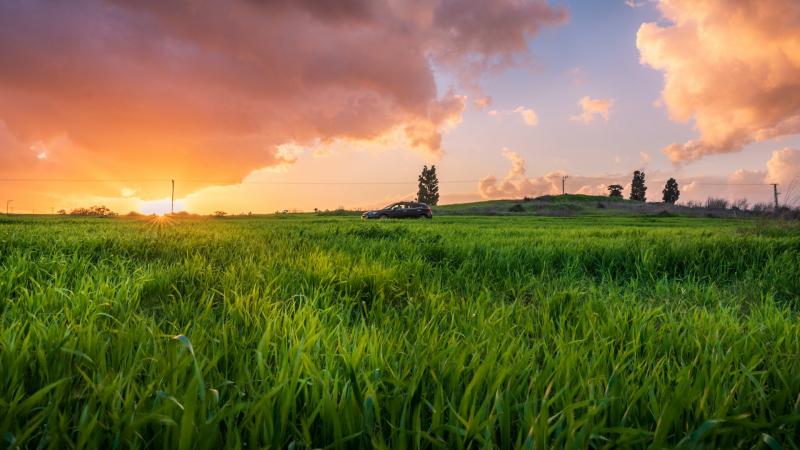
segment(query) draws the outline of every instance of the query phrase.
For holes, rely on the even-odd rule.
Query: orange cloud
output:
[[[491,105],[493,99],[489,96],[482,96],[478,98],[476,98],[473,102],[474,106],[479,110],[482,110],[486,108]]]
[[[737,152],[749,143],[800,132],[800,38],[800,3],[795,0],[742,0],[733,2],[725,0],[661,0],[658,7],[670,24],[644,23],[636,35],[642,63],[664,72],[665,82],[662,97],[672,120],[683,122],[693,120],[700,133],[699,139],[673,144],[661,150],[675,163],[691,161],[713,154]]]
[[[582,122],[586,124],[590,123],[598,116],[602,117],[605,121],[609,121],[609,114],[614,104],[614,99],[593,99],[585,95],[578,103],[582,110],[582,114],[571,116],[570,120]]]
[[[239,0],[229,2],[77,0],[66,3],[31,0],[0,1],[0,139],[3,174],[28,174],[48,163],[47,177],[136,178],[183,178],[233,183],[259,168],[291,164],[293,156],[280,152],[282,144],[326,143],[338,140],[371,141],[399,131],[404,132],[409,146],[433,156],[441,153],[441,132],[459,122],[464,108],[464,97],[437,92],[431,62],[451,72],[455,78],[468,80],[487,71],[512,65],[527,54],[527,43],[542,27],[563,22],[566,12],[536,0],[468,1],[369,0],[317,1],[312,0],[256,2]],[[60,151],[31,152],[30,145],[60,141]],[[144,186],[136,192],[144,198],[156,195]],[[122,186],[116,185],[100,195],[118,194]]]

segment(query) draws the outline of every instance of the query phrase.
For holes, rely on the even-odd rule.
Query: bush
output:
[[[706,208],[711,209],[715,209],[722,210],[727,209],[729,203],[726,199],[720,198],[709,197],[706,201]]]
[[[107,217],[112,217],[117,216],[117,214],[105,206],[102,205],[98,206],[97,205],[87,208],[77,208],[72,210],[69,214],[75,216]]]
[[[752,211],[759,213],[772,212],[773,208],[769,203],[763,202],[757,202],[759,203],[755,203],[752,207]]]
[[[735,210],[743,211],[747,211],[749,206],[749,203],[747,199],[737,199],[731,203],[731,208]]]
[[[520,204],[516,204],[509,208],[510,213],[511,212],[523,212],[525,211],[524,207]]]
[[[701,208],[703,207],[701,203],[696,201],[691,201],[691,200],[686,203],[686,207],[691,208]]]

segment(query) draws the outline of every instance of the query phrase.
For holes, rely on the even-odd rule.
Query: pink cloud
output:
[[[586,124],[593,122],[597,116],[602,117],[605,121],[609,121],[609,114],[614,105],[614,99],[602,98],[594,99],[585,95],[578,103],[582,110],[581,114],[572,116],[570,118],[571,120],[585,123]]]
[[[673,120],[681,122],[693,121],[700,134],[698,139],[670,145],[662,150],[675,163],[691,161],[713,154],[737,152],[749,143],[800,132],[800,88],[796,82],[800,77],[800,4],[795,0],[744,0],[733,2],[725,0],[660,0],[658,7],[669,24],[644,23],[636,35],[642,63],[664,72],[663,102]]]

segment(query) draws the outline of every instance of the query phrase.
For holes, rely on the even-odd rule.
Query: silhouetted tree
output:
[[[645,183],[645,172],[636,170],[632,180],[630,198],[632,200],[644,202],[646,201],[646,191],[647,189]]]
[[[417,202],[424,203],[430,205],[437,205],[439,198],[438,178],[436,172],[436,168],[433,164],[429,170],[426,165],[424,166],[421,173],[418,178],[418,187]]]
[[[219,210],[217,211],[216,211],[212,214],[216,217],[223,217],[227,215],[228,214],[224,211]]]
[[[103,205],[97,205],[87,208],[77,208],[70,211],[69,215],[82,216],[107,217],[117,216],[117,214],[105,206]]]
[[[666,182],[664,190],[662,191],[663,197],[663,202],[666,203],[675,204],[679,198],[680,193],[677,181],[673,178],[668,178],[670,179]]]
[[[624,187],[618,184],[612,184],[614,185],[610,185],[606,188],[609,190],[609,197],[614,198],[622,198],[623,196],[622,192],[623,188]]]

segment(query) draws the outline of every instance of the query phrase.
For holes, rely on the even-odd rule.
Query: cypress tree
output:
[[[645,175],[644,171],[640,171],[636,170],[634,174],[631,186],[630,200],[634,200],[644,202],[646,201],[646,192],[647,188],[645,184]]]

